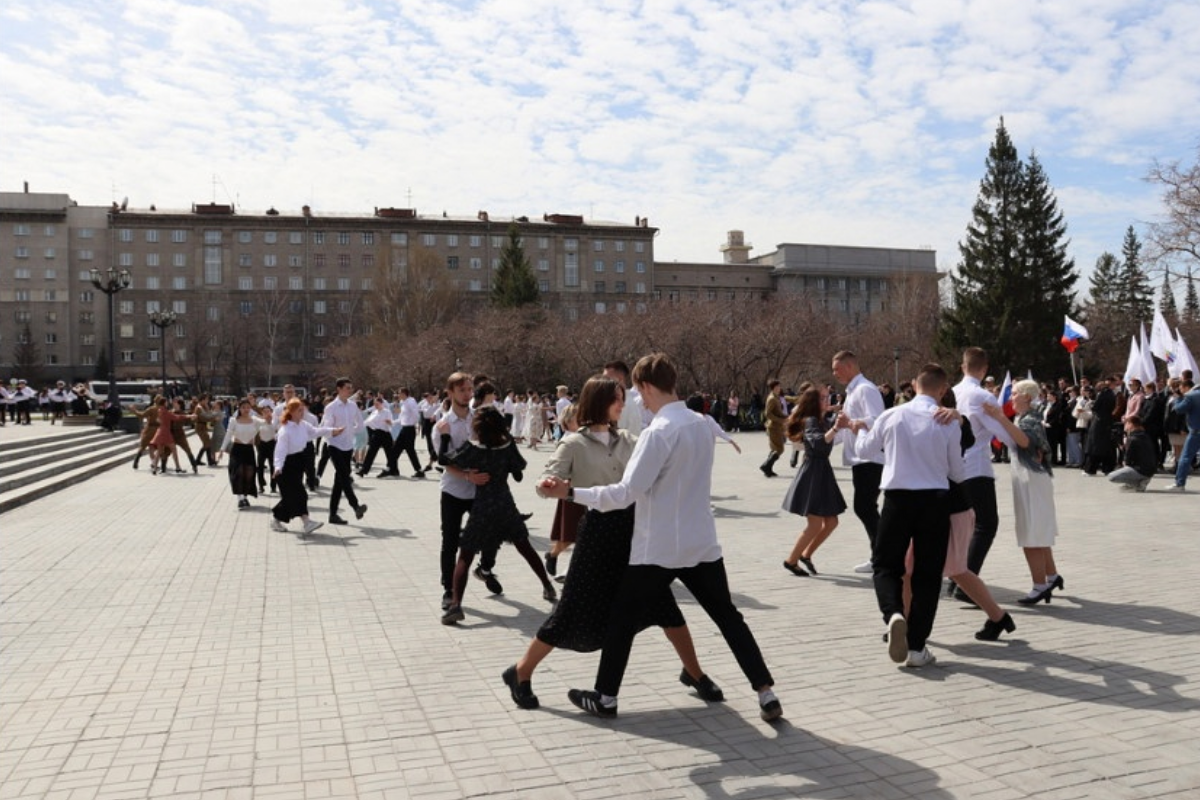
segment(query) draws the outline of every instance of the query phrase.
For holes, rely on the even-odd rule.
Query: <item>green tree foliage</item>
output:
[[[1099,307],[1110,308],[1116,307],[1119,301],[1120,291],[1120,265],[1113,253],[1105,252],[1098,257],[1090,282],[1090,305]]]
[[[1159,309],[1164,317],[1168,322],[1173,324],[1178,318],[1178,308],[1173,290],[1171,285],[1169,272],[1164,272],[1163,283],[1160,292]]]
[[[1182,321],[1189,325],[1200,324],[1200,295],[1198,295],[1190,266],[1187,271],[1186,286],[1187,284],[1183,309]]]
[[[1122,260],[1120,290],[1118,304],[1122,310],[1128,313],[1134,324],[1143,321],[1149,323],[1153,315],[1153,291],[1149,277],[1144,270],[1140,254],[1142,246],[1132,226],[1128,226],[1122,246]]]
[[[1018,374],[1032,368],[1035,374],[1048,375],[1061,371],[1063,352],[1055,346],[1061,334],[1064,315],[1073,311],[1074,297],[1073,287],[1078,278],[1073,260],[1066,256],[1066,225],[1046,175],[1035,155],[1025,165],[1001,120],[985,163],[985,173],[964,239],[959,244],[961,260],[951,278],[951,303],[944,313],[938,342],[948,354],[972,344],[988,349],[993,370],[1009,369]]]
[[[512,308],[539,302],[539,296],[536,278],[524,250],[519,229],[515,222],[508,227],[507,239],[501,252],[499,266],[494,275],[491,296],[492,305],[499,308]]]

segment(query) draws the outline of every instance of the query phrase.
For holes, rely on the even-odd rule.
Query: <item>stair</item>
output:
[[[114,467],[130,463],[136,451],[138,436],[125,433],[110,433],[101,429],[75,427],[59,428],[57,432],[13,441],[0,441],[0,515],[24,504],[73,485]]]

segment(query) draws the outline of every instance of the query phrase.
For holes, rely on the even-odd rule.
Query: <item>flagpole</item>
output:
[[[1069,352],[1069,355],[1072,372],[1072,385],[1078,385],[1078,380],[1077,376],[1074,356],[1074,352]]]

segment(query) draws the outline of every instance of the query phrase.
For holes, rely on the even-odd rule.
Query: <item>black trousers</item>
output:
[[[315,489],[319,483],[319,474],[316,468],[316,445],[310,441],[306,446],[304,450],[304,471],[306,482],[310,488]],[[328,459],[330,447],[327,443],[325,446],[325,454],[322,459],[322,470],[324,462]]]
[[[883,468],[882,464],[866,463],[852,466],[852,480],[854,491],[853,503],[854,513],[864,526],[873,550],[880,518],[878,504]]]
[[[925,646],[935,620],[949,538],[949,493],[945,490],[889,490],[884,493],[884,502],[872,560],[874,569],[873,579],[878,604],[885,623],[895,613],[904,614],[903,579],[906,571],[905,559],[910,543],[913,547],[914,559],[911,581],[912,600],[908,617],[908,650],[921,651]]]
[[[421,424],[421,435],[425,442],[429,458],[430,465],[435,464],[437,459],[437,451],[433,442],[433,431],[434,425],[433,420],[422,417]]]
[[[774,683],[755,639],[743,617],[732,602],[723,559],[684,568],[668,568],[652,565],[629,565],[625,571],[611,611],[594,689],[604,695],[617,696],[626,669],[633,641],[642,624],[643,612],[676,578],[682,582],[717,626],[751,686],[754,690]]]
[[[961,484],[966,492],[975,512],[975,526],[968,551],[967,564],[969,570],[977,575],[981,574],[983,565],[996,535],[999,523],[995,482],[994,478],[984,477],[977,477],[965,481]]]
[[[416,452],[416,426],[402,426],[390,452],[390,468],[398,472],[398,459],[403,454],[407,454],[414,471],[418,473],[421,469],[421,464]]]
[[[389,432],[383,430],[367,428],[368,450],[359,470],[361,474],[365,474],[369,471],[378,452],[382,449],[388,462],[389,470],[393,464],[393,460],[390,455],[392,442],[392,438]]]
[[[340,449],[328,444],[328,450],[335,470],[329,510],[331,517],[336,515],[341,497],[344,494],[352,509],[358,510],[359,506],[351,481],[352,451]]]
[[[257,458],[256,469],[259,486],[265,486],[264,469],[270,477],[270,486],[273,492],[276,488],[276,482],[273,469],[273,459],[276,441],[274,439],[267,441],[256,441],[255,445]]]
[[[326,442],[323,447],[319,461],[316,465],[315,470],[310,472],[309,483],[316,483],[323,475],[327,465],[331,458],[331,446]]]
[[[444,590],[450,592],[453,588],[453,577],[459,545],[460,536],[463,525],[463,519],[471,510],[474,499],[461,499],[442,491],[440,504],[441,524],[441,537],[440,562],[441,582]]]

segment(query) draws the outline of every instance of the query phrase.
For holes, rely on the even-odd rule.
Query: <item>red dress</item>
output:
[[[176,414],[165,407],[159,409],[158,415],[159,423],[159,428],[151,442],[152,447],[170,447],[175,445],[175,440],[171,430],[171,423],[177,420],[184,420],[187,416]]]

